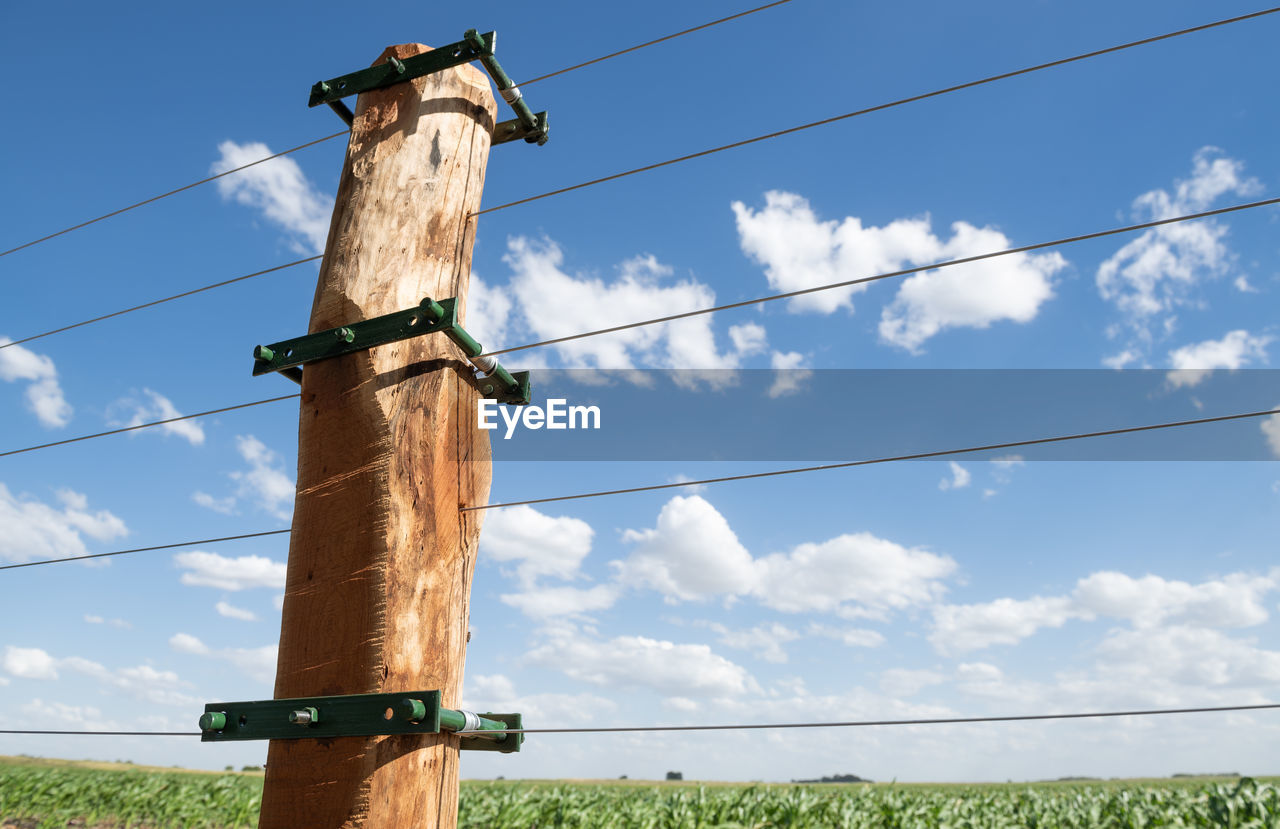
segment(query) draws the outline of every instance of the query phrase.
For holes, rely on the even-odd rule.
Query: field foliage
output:
[[[700,829],[712,827],[1048,827],[1280,827],[1280,791],[1274,783],[1244,779],[1229,781],[1140,781],[982,785],[689,785],[633,782],[624,784],[495,781],[463,783],[458,826],[476,829],[483,827],[591,827],[595,829]],[[261,797],[262,775],[102,769],[65,764],[0,762],[0,827],[133,826],[160,827],[241,827],[254,825]]]

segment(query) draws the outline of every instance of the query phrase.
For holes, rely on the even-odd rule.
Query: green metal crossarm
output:
[[[519,89],[505,72],[495,57],[496,31],[480,34],[473,28],[465,32],[463,40],[422,54],[400,59],[390,55],[386,62],[312,85],[308,106],[329,105],[349,127],[354,123],[354,114],[341,99],[351,95],[389,86],[476,60],[480,61],[496,85],[501,96],[511,106],[517,117],[513,120],[499,123],[495,128],[492,141],[494,145],[520,140],[541,146],[547,142],[549,135],[547,112],[533,113],[523,98]]]
[[[313,362],[368,349],[372,347],[456,327],[456,299],[450,298],[435,302],[427,298],[419,307],[389,314],[264,346],[255,346],[253,376],[275,372]]]
[[[314,84],[308,102],[309,107],[331,103],[345,97],[388,86],[460,65],[483,57],[484,53],[492,54],[496,33],[490,32],[401,60],[391,56],[387,62]]]
[[[469,374],[468,379],[484,396],[515,405],[527,405],[531,402],[530,372],[510,373],[491,357],[482,357],[484,349],[457,321],[457,298],[434,300],[427,297],[417,307],[295,338],[254,348],[254,376],[277,372],[300,384],[303,364],[345,355],[388,343],[441,331],[455,344],[480,375]]]
[[[199,721],[202,742],[349,737],[467,731],[460,738],[460,747],[465,750],[486,750],[506,753],[519,752],[524,734],[507,734],[506,729],[522,730],[521,714],[475,714],[441,707],[438,689],[398,693],[366,694],[235,702],[208,703]]]

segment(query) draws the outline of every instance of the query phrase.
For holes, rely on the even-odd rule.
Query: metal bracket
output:
[[[492,146],[519,140],[523,140],[528,143],[546,144],[549,129],[547,112],[543,111],[533,115],[535,122],[532,126],[524,124],[520,119],[514,119],[501,122],[496,125],[491,141]]]
[[[341,99],[351,95],[389,86],[476,60],[480,61],[497,86],[500,94],[515,111],[516,119],[499,123],[495,128],[492,144],[499,144],[521,139],[541,146],[548,141],[549,127],[546,111],[534,114],[523,100],[521,93],[495,58],[496,32],[480,34],[474,29],[468,29],[461,41],[401,60],[393,56],[388,57],[387,62],[314,84],[308,102],[309,108],[326,103],[351,127],[355,116]]]
[[[511,753],[520,751],[524,734],[507,734],[505,729],[522,729],[521,714],[484,714],[441,708],[439,690],[394,693],[333,696],[253,701],[208,703],[199,721],[202,742],[321,738],[435,733],[462,731],[460,747],[465,750],[481,750]]]
[[[484,348],[458,324],[456,297],[436,301],[427,297],[417,307],[299,337],[254,348],[254,376],[277,372],[301,384],[302,364],[336,357],[381,345],[439,331],[444,332],[463,352],[467,359],[481,373],[467,378],[484,396],[515,405],[527,405],[531,400],[529,372],[510,373],[491,357],[481,357]]]

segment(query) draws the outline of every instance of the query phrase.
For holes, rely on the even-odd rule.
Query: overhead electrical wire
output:
[[[229,285],[310,262],[322,259],[323,255],[317,255],[214,283],[148,302],[36,334],[12,341],[0,343],[0,349],[17,345],[105,320],[217,288]]]
[[[140,207],[241,171],[254,166],[347,134],[348,130],[325,136],[223,172],[129,205],[9,249],[0,252],[0,257],[8,255]]]
[[[640,726],[504,729],[490,729],[482,732],[460,731],[454,733],[462,735],[477,733],[491,734],[498,733],[539,734],[570,733],[617,733],[830,728],[937,725],[1040,721],[1232,712],[1280,709],[1280,704],[1259,704],[1165,709],[1145,709],[1068,713],[878,720],[783,723],[664,726]],[[30,735],[123,736],[201,736],[201,732],[162,732],[11,729],[0,729],[0,734]]]
[[[831,123],[989,83],[1222,26],[1280,12],[1280,6],[1171,32],[960,84],[755,137],[555,190],[477,211],[476,216],[700,157]],[[110,212],[1,252],[2,257],[106,219],[254,166],[350,133],[344,130],[300,145]],[[790,0],[775,2],[678,32],[534,78],[523,83],[534,83],[678,37],[786,3]]]
[[[494,356],[667,322],[830,290],[939,269],[1121,234],[1272,205],[1280,204],[1280,197],[1131,225],[955,259],[807,288],[624,324],[487,352],[480,356]]]
[[[178,422],[285,400],[299,398],[299,393],[287,395],[195,413],[77,437],[11,450],[0,452],[0,457],[4,457],[73,443]]]
[[[789,723],[672,726],[598,727],[531,729],[494,729],[483,731],[460,731],[455,733],[463,735],[481,733],[521,733],[526,734],[652,732],[783,729],[939,725],[1078,719],[1226,712],[1277,709],[1280,704],[1266,704],[1168,709],[1147,709],[1074,713],[936,718]]]
[[[979,452],[1062,442],[1236,420],[1280,414],[1280,409],[1266,410],[1081,433],[973,446],[868,459],[713,478],[540,498],[458,508],[460,512],[467,512],[523,505],[529,505],[668,489],[847,468],[902,461],[927,459]]]
[[[950,260],[772,295],[629,323],[487,352],[480,356],[493,356],[581,339],[656,324],[830,290],[1010,255],[1148,229],[1164,225],[1188,221],[1279,204],[1280,198],[1273,198],[1067,237],[958,259]],[[122,315],[187,296],[320,259],[318,255],[209,285],[5,343],[0,343],[0,349],[34,340]]]
[[[821,126],[931,98],[1116,52],[1211,29],[1280,12],[1280,6],[1179,30],[991,76],[865,108],[704,150],[549,191],[476,211],[471,216],[478,216],[657,169]]]
[[[115,216],[260,164],[351,133],[344,130],[314,140],[160,194],[63,229],[45,236],[0,252],[0,258]],[[718,25],[791,2],[791,0],[779,0],[767,4],[683,30],[533,78],[522,83],[527,85],[561,75],[688,34]]]
[[[51,564],[119,556],[136,553],[202,545],[291,533],[291,528],[196,540],[115,551],[110,552],[40,560],[0,566],[0,570],[7,570]]]
[[[499,508],[677,488],[692,486],[846,468],[912,460],[918,460],[971,453],[1070,441],[1275,415],[1280,415],[1280,409],[1266,410],[1065,435],[877,458],[698,480],[685,481],[587,493],[499,503],[459,508],[464,512]],[[104,553],[43,560],[0,566],[0,570],[6,570],[89,559],[291,533],[291,528],[152,546]],[[275,398],[267,402],[289,398]]]
[[[1002,79],[1133,47],[1279,12],[1280,6],[1265,10],[1120,45],[983,79],[888,103],[760,137],[632,170],[622,173],[482,210],[473,215],[479,215],[534,200],[645,171],[654,169],[715,152],[787,134],[815,126],[885,109]],[[808,289],[691,312],[544,341],[487,353],[494,355],[623,330],[636,326],[675,320],[706,313],[792,297],[821,290],[858,284],[955,264],[959,264],[1046,247],[1158,226],[1164,224],[1216,215],[1276,203],[1276,198],[1247,204],[1131,226],[983,255],[900,271]],[[40,333],[7,343],[0,344],[0,348],[23,343],[191,295],[322,258],[316,256],[206,286]],[[745,14],[771,7],[763,6]],[[726,18],[709,25],[733,18]]]
[[[195,737],[201,736],[201,732],[155,731],[99,731],[77,730],[49,730],[27,729],[0,729],[0,733],[18,735],[49,735],[72,736],[92,735],[99,736],[172,736]]]
[[[709,28],[790,2],[792,0],[778,0],[770,3],[689,28],[620,50],[521,82],[517,86],[526,86],[630,53],[689,34]]]

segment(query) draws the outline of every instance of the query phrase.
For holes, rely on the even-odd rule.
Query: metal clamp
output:
[[[457,321],[457,302],[455,297],[435,301],[429,297],[423,299],[418,307],[356,322],[319,332],[254,348],[254,376],[277,372],[301,384],[302,364],[336,357],[381,345],[435,332],[443,332],[460,348],[467,360],[481,373],[467,377],[483,396],[514,405],[527,405],[531,399],[529,371],[510,373],[492,357],[482,357],[483,348]]]
[[[309,107],[327,103],[350,127],[354,121],[354,114],[341,99],[347,96],[389,86],[476,60],[480,61],[497,86],[500,94],[516,113],[516,119],[497,123],[491,140],[494,145],[522,139],[540,146],[548,141],[549,126],[546,112],[533,113],[523,99],[520,91],[495,58],[496,32],[480,34],[474,29],[468,29],[461,41],[402,59],[389,55],[387,62],[314,84],[308,102]]]
[[[439,690],[396,693],[351,695],[254,701],[208,703],[199,721],[202,742],[215,742],[275,739],[295,739],[461,732],[460,749],[511,753],[520,751],[524,733],[508,734],[507,729],[522,730],[521,714],[485,714],[441,708]]]

